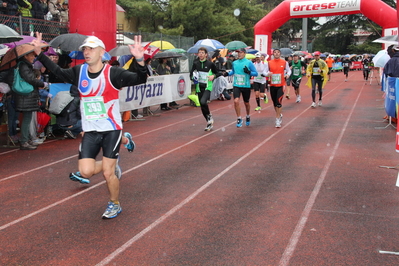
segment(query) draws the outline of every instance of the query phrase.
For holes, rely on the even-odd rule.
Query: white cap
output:
[[[260,58],[261,57],[261,53],[257,52],[255,55],[255,57],[259,57]]]
[[[90,48],[103,47],[101,48],[105,49],[105,45],[104,44],[100,39],[95,36],[89,36],[89,37],[85,39],[84,43],[79,47],[79,50],[82,50],[83,47],[92,47]]]

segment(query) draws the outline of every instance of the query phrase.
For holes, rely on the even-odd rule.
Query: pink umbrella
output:
[[[36,39],[35,37],[31,36],[24,35],[20,35],[23,39],[19,41],[15,42],[7,43],[3,44],[9,47],[9,48],[13,48],[18,45],[26,43],[29,43]]]
[[[9,47],[9,48],[13,48],[17,46],[18,45],[28,43],[30,43],[37,38],[34,38],[36,37],[24,35],[20,35],[23,39],[19,41],[15,42],[7,43],[3,44]],[[46,44],[47,45],[48,45],[47,42],[46,42],[42,40],[42,43]]]

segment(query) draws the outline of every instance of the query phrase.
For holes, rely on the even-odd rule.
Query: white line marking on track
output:
[[[97,265],[105,265],[117,256],[150,231],[193,199],[200,193],[216,181],[227,172],[253,153],[270,140],[276,135],[287,127],[307,111],[311,108],[307,107],[283,127],[277,130],[267,138],[224,170],[201,187],[180,203],[159,218],[154,222],[132,238],[127,242],[108,256]],[[69,200],[105,184],[104,180],[91,187],[56,202],[45,207],[6,224],[0,226],[0,231],[45,211],[61,204]],[[177,150],[218,131],[228,126],[235,124],[235,121],[224,126],[219,129],[210,132],[186,143],[154,158],[148,161],[134,167],[122,173],[124,174],[138,168]],[[64,159],[18,174],[19,175],[25,174],[72,158],[78,155],[74,155]],[[339,86],[338,84],[334,89],[329,90],[325,95],[329,94]],[[0,182],[16,176],[14,175],[1,180]]]
[[[342,129],[340,134],[335,143],[334,148],[320,175],[316,184],[312,192],[297,224],[282,256],[279,263],[280,266],[284,266],[289,265],[289,261],[291,258],[295,250],[300,237],[306,224],[317,197],[319,193],[328,171],[335,156],[340,144],[344,134],[348,126],[349,120],[350,120],[365,86],[363,85],[355,101]]]

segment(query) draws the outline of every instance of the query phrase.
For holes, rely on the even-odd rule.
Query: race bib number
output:
[[[107,119],[108,117],[104,103],[103,97],[101,96],[97,96],[95,97],[90,97],[84,98],[82,99],[83,105],[84,117],[88,120],[92,120]]]
[[[199,72],[199,82],[202,83],[207,83],[208,81],[208,73],[204,72]]]
[[[313,75],[320,75],[320,71],[319,73],[320,68],[318,67],[314,67],[313,70]]]
[[[236,80],[236,84],[239,85],[245,85],[245,76],[243,75],[236,74],[235,76]]]
[[[345,67],[349,67],[349,63],[343,63],[344,68]]]
[[[368,69],[370,67],[368,65],[364,65],[364,69]]]
[[[271,84],[281,84],[281,79],[282,81],[281,74],[272,74],[271,79]]]
[[[262,78],[261,74],[257,74],[259,75],[254,78],[257,80],[261,80],[259,81],[263,80],[263,76]]]
[[[293,75],[295,76],[299,76],[300,74],[300,69],[296,68],[294,68],[293,71]]]

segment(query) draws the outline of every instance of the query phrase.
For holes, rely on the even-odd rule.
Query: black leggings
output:
[[[364,69],[363,71],[363,75],[365,80],[368,80],[369,75],[370,71],[369,69]]]
[[[321,79],[316,79],[312,78],[312,98],[313,102],[315,102],[316,90],[316,86],[317,84],[319,95],[319,102],[322,98],[322,86],[323,80]]]
[[[212,92],[203,87],[202,89],[200,86],[200,92],[196,93],[198,94],[198,100],[199,98],[202,113],[205,119],[207,120],[207,118],[210,113],[209,106],[208,107],[208,102],[210,98],[210,94]]]

